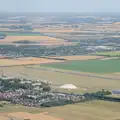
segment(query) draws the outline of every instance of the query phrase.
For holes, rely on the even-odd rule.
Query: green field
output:
[[[113,51],[111,52],[97,52],[96,55],[99,55],[112,57],[120,57],[120,51]]]
[[[57,63],[47,64],[41,65],[45,67],[55,68],[69,70],[80,71],[84,72],[97,73],[111,73],[120,72],[120,59],[117,59],[113,60],[94,60],[78,61],[72,61],[61,63]]]

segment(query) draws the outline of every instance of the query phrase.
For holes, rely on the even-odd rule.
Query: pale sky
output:
[[[120,0],[0,0],[0,11],[13,12],[120,12]]]

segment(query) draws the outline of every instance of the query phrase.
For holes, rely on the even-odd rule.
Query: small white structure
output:
[[[74,85],[70,84],[67,84],[60,86],[60,88],[65,89],[76,89],[78,88]]]

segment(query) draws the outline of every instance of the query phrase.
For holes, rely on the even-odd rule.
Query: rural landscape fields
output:
[[[7,63],[3,58],[4,63],[1,62],[1,66],[2,65],[0,69],[2,73],[6,76],[14,77],[23,79],[30,79],[35,80],[39,79],[51,81],[53,85],[53,88],[57,90],[58,91],[62,91],[64,90],[59,89],[59,86],[70,83],[75,85],[79,88],[77,90],[73,90],[73,92],[78,93],[94,92],[102,89],[111,90],[115,89],[119,89],[120,85],[119,69],[116,68],[117,66],[111,71],[111,69],[106,69],[110,67],[110,60],[105,60],[104,56],[71,56],[73,57],[68,56],[66,57],[60,57],[66,59],[62,61],[60,60],[54,60],[42,58],[30,58],[8,59]],[[106,102],[100,101],[93,101],[89,102],[81,103],[77,104],[69,105],[58,107],[40,109],[36,108],[29,109],[28,107],[18,106],[5,105],[5,107],[1,108],[0,107],[1,115],[4,119],[3,120],[8,118],[8,116],[24,118],[28,118],[28,116],[32,119],[36,118],[36,120],[40,118],[46,119],[50,118],[54,120],[55,118],[55,120],[59,119],[72,120],[71,116],[75,118],[77,120],[79,120],[79,116],[80,117],[86,120],[90,119],[92,120],[96,119],[100,120],[109,119],[118,119],[119,117],[119,103]],[[116,62],[120,59],[117,59],[117,60],[111,59]],[[93,63],[90,63],[94,61],[96,65],[93,65]],[[6,115],[7,114],[2,112],[6,112],[11,113]],[[92,73],[90,68],[88,68],[92,66]],[[49,112],[46,114],[44,116],[44,112]],[[83,66],[85,66],[85,72],[83,68]],[[72,111],[67,112],[68,110],[69,109]],[[100,109],[102,112],[101,114],[99,111]],[[15,112],[20,112],[17,114],[13,112]],[[101,73],[101,69],[105,69],[102,71]],[[51,116],[54,116],[54,118],[51,118]],[[65,92],[69,92],[70,91],[63,91]],[[105,64],[108,62],[108,65]],[[38,113],[42,113],[43,114],[38,114]],[[25,112],[29,112],[29,114],[27,113]],[[36,112],[36,116],[34,115]],[[77,67],[74,66],[77,65]],[[74,69],[77,68],[76,70]]]
[[[104,58],[100,56],[91,56],[91,59],[93,60],[87,60],[86,58],[88,58],[90,59],[90,56],[79,56],[81,57],[76,56],[77,60],[78,61],[72,61],[68,60],[64,61],[47,59],[42,59],[44,58],[38,59],[33,59],[29,60],[25,59],[21,60],[13,60],[12,65],[11,63],[12,66],[4,67],[4,64],[2,68],[1,66],[1,71],[9,75],[14,76],[19,76],[23,78],[42,79],[48,80],[52,82],[54,84],[60,86],[60,85],[70,83],[75,85],[84,91],[85,88],[89,90],[93,90],[93,89],[97,90],[102,89],[119,89],[120,85],[119,82],[120,77],[119,76],[119,69],[118,64],[117,62],[120,60],[99,60]],[[114,66],[114,69],[110,62],[115,62],[116,64],[115,68]],[[96,81],[98,83],[100,84],[96,84]],[[32,64],[36,64],[37,65],[32,65]],[[12,71],[9,70],[12,68]],[[75,59],[75,55],[73,58]],[[95,59],[93,58],[97,58],[97,60]],[[83,62],[84,57],[85,59]],[[24,65],[24,66],[22,65],[23,63]],[[95,64],[92,63],[94,62]],[[78,59],[79,57],[79,61]],[[112,70],[111,68],[112,66]]]
[[[118,32],[114,31],[117,25],[113,22],[108,24],[104,23],[100,24],[99,22],[91,23],[66,23],[61,22],[52,20],[53,23],[44,23],[40,22],[40,23],[33,21],[33,16],[28,18],[22,23],[17,24],[15,23],[11,25],[8,20],[8,24],[1,24],[0,35],[0,69],[1,81],[3,78],[4,81],[8,79],[18,78],[24,82],[27,80],[34,82],[38,81],[37,80],[50,82],[52,88],[48,93],[53,94],[54,96],[54,91],[61,94],[71,96],[75,94],[76,95],[84,96],[85,94],[94,96],[95,92],[102,93],[99,91],[106,91],[111,93],[111,97],[119,98],[119,94],[117,95],[112,94],[112,92],[112,91],[120,89],[120,66],[119,62],[120,58],[119,39],[119,24],[118,27]],[[48,106],[44,108],[40,106],[35,107],[36,102],[30,96],[29,100],[25,95],[24,99],[19,98],[17,102],[21,102],[18,104],[13,104],[17,99],[13,100],[14,96],[6,102],[2,100],[0,102],[0,119],[4,120],[8,120],[11,118],[17,120],[21,119],[24,120],[28,119],[31,120],[47,119],[56,120],[81,120],[119,120],[120,106],[119,102],[115,102],[111,100],[107,101],[102,98],[96,99],[89,99],[86,101],[79,101],[79,103],[69,104],[65,105],[61,105],[54,107]],[[77,89],[72,90],[70,89],[62,89],[61,86],[65,84],[75,85]],[[13,94],[15,90],[11,87],[5,94],[6,98],[6,93]],[[38,89],[39,94],[34,97],[41,97],[40,93],[43,94]],[[25,90],[30,93],[29,90],[34,91],[31,87],[30,89]],[[47,100],[42,100],[40,99],[37,104],[42,101],[43,102]],[[56,20],[61,16],[56,16]],[[1,94],[5,92],[1,90]],[[23,101],[26,100],[25,103],[21,103]],[[0,89],[4,88],[2,85]],[[117,35],[117,38],[113,37]],[[47,92],[42,92],[45,94]],[[30,105],[27,103],[31,103]]]

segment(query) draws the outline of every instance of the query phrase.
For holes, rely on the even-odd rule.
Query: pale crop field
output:
[[[60,28],[62,29],[58,28],[41,28],[43,29],[39,28],[35,28],[34,31],[35,32],[48,33],[66,33],[75,32],[75,30],[74,29],[70,29]]]
[[[3,59],[5,58],[0,59],[0,66],[9,66],[14,65],[12,66],[17,65],[25,65],[34,64],[38,64],[49,63],[62,62],[59,60],[48,59],[42,58],[38,58],[26,57],[28,58],[24,58],[12,59]]]
[[[57,40],[57,38],[48,37],[48,36],[8,36],[3,41],[5,41],[8,42],[11,41],[12,42],[12,41],[18,41],[18,40],[21,40],[22,41],[22,40],[29,40],[29,41],[46,41],[46,40],[55,41]],[[58,39],[59,40],[59,39]],[[1,40],[2,41],[2,40]]]
[[[15,43],[14,42],[27,40],[33,42],[39,42],[36,44],[27,44],[30,45],[73,45],[77,43],[69,42],[70,43],[63,41],[65,40],[61,39],[45,36],[8,36],[4,39],[0,40],[0,44],[17,44]],[[21,44],[19,45],[23,45],[25,44]]]
[[[8,113],[8,115],[16,116],[17,114],[17,117],[25,117],[26,119],[26,116],[30,118],[32,118],[33,117],[35,119],[34,115],[35,116],[37,116],[38,115],[40,117],[40,114],[37,114],[40,113],[43,115],[42,113],[45,112],[48,113],[47,116],[49,118],[53,118],[53,117],[50,116],[54,116],[54,120],[87,120],[116,120],[120,119],[120,104],[118,103],[102,101],[89,101],[91,102],[87,102],[76,104],[63,106],[59,107],[45,108],[44,109],[40,108],[30,108],[22,106],[15,105],[5,105],[5,107],[0,108],[1,115],[1,117],[3,113]],[[34,113],[34,114],[29,114],[29,113]],[[17,113],[15,112],[19,112],[20,113]],[[25,112],[30,112],[28,113]],[[37,113],[36,115],[35,113]]]
[[[92,56],[90,55],[86,56],[80,55],[82,56],[78,55],[80,56],[74,55],[76,56],[63,56],[51,57],[52,58],[59,58],[69,60],[86,60],[97,59],[101,59],[105,57],[103,56]]]

